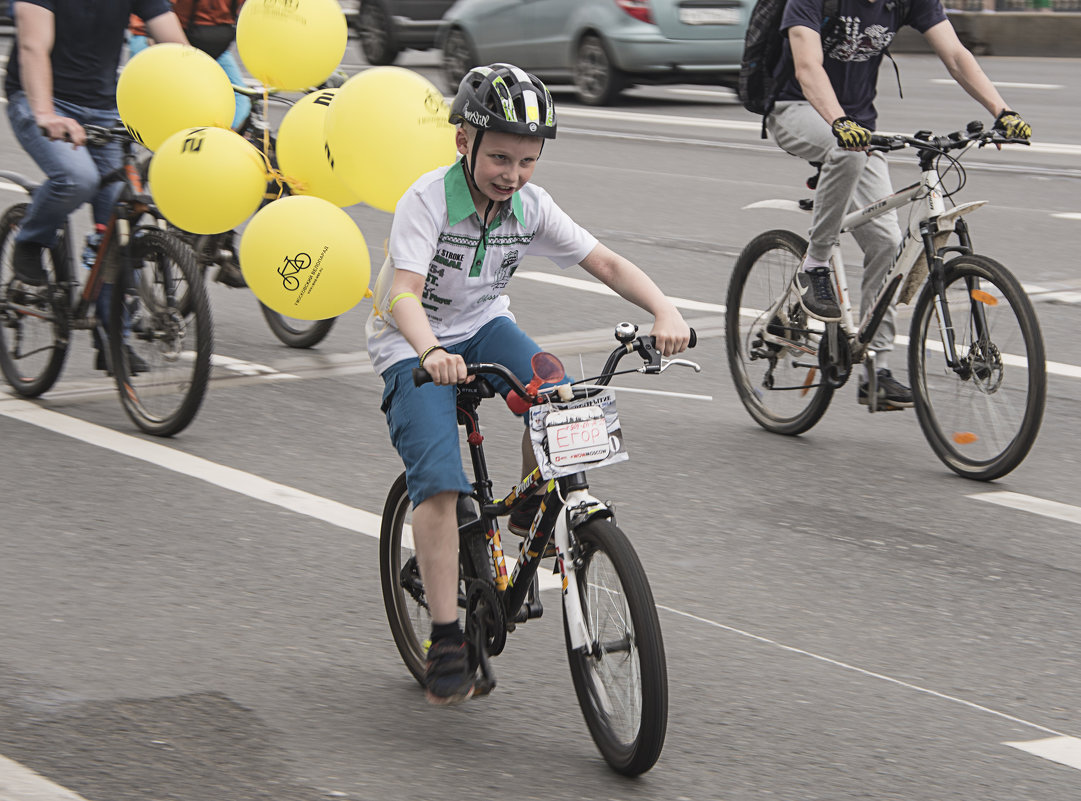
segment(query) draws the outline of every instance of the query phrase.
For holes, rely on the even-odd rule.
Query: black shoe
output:
[[[832,322],[841,320],[841,311],[833,289],[829,267],[818,267],[807,271],[801,269],[796,272],[793,281],[801,305],[808,314],[824,322]]]
[[[426,695],[429,702],[438,705],[447,705],[459,703],[468,699],[473,695],[476,681],[475,672],[469,665],[469,648],[463,636],[439,639],[428,648],[425,676]]]
[[[240,267],[232,259],[221,265],[215,279],[218,282],[233,288],[244,288],[248,286],[244,278]]]
[[[8,299],[11,303],[22,306],[44,306],[47,299],[47,293],[43,291],[44,285],[31,285],[17,278],[10,282],[8,289]]]
[[[892,377],[891,371],[885,368],[877,369],[876,377],[877,389],[877,399],[876,408],[883,410],[898,410],[913,406],[913,398],[911,390]],[[867,382],[861,382],[858,391],[858,403],[862,405],[869,405],[868,386]]]
[[[129,368],[132,375],[148,372],[149,368],[148,364],[127,344],[125,348],[127,352]],[[94,366],[95,369],[105,371],[107,375],[112,376],[113,372],[109,368],[104,350],[98,349],[96,352]]]
[[[536,493],[528,498],[517,508],[510,515],[508,526],[511,532],[522,537],[527,537],[540,506],[542,498],[541,493]]]
[[[25,284],[34,287],[39,287],[47,284],[48,278],[41,260],[43,246],[39,244],[30,242],[15,242],[12,260],[14,276]]]

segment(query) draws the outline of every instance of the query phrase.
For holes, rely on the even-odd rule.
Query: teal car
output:
[[[459,0],[445,13],[436,35],[436,45],[442,52],[442,70],[447,91],[454,92],[466,71],[477,64],[510,62],[551,83],[572,82],[581,101],[591,105],[610,105],[624,89],[639,84],[684,83],[735,86],[749,13],[754,0]]]

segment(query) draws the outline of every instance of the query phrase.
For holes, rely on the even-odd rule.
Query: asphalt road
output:
[[[758,138],[757,122],[724,93],[677,87],[635,90],[615,109],[587,109],[560,91],[561,127],[534,176],[577,220],[649,271],[704,336],[693,356],[704,369],[628,378],[623,386],[707,397],[622,393],[618,398],[631,460],[594,475],[594,492],[610,500],[645,563],[660,610],[672,687],[668,739],[658,766],[636,782],[608,771],[588,736],[569,681],[556,596],[547,592],[547,615],[520,628],[495,664],[500,685],[490,698],[448,710],[430,708],[397,656],[385,622],[378,580],[377,515],[399,467],[378,408],[381,387],[363,351],[366,303],[343,317],[323,345],[306,352],[278,345],[248,292],[211,285],[218,361],[207,400],[193,426],[171,441],[142,437],[125,418],[111,384],[90,369],[89,338],[78,338],[57,388],[32,404],[0,391],[0,755],[0,799],[72,799],[60,787],[91,801],[243,799],[636,799],[953,799],[1066,801],[1078,797],[1081,725],[1077,597],[1081,567],[1081,358],[1074,347],[1081,301],[1076,255],[1081,241],[1081,149],[1075,139],[1078,61],[984,59],[984,66],[1037,132],[1033,148],[973,153],[962,199],[991,201],[970,219],[977,249],[1008,265],[1031,291],[1048,344],[1049,392],[1044,428],[1027,462],[998,483],[978,484],[956,477],[935,459],[911,413],[868,415],[847,386],[817,428],[796,439],[760,431],[736,400],[725,364],[719,307],[739,248],[759,230],[807,225],[791,214],[742,208],[766,197],[800,198],[807,167]],[[600,366],[618,321],[649,322],[626,302],[595,292],[586,274],[532,259],[508,287],[519,322],[578,373]],[[905,101],[884,69],[880,107],[883,130],[953,130],[982,115],[926,56],[899,56]],[[497,488],[514,482],[518,428],[495,404],[483,418]],[[378,266],[391,216],[356,206],[351,210]],[[2,125],[0,160],[8,169],[34,170]],[[915,179],[915,161],[904,153],[892,162],[895,184]],[[407,64],[434,78],[432,54],[409,54]],[[352,42],[349,72],[361,68]],[[903,376],[903,352],[891,364]]]

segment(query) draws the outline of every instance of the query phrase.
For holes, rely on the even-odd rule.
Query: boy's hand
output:
[[[651,333],[655,338],[657,350],[664,356],[669,357],[686,350],[690,341],[690,329],[680,314],[674,308],[670,313],[657,316]]]
[[[432,377],[434,385],[447,385],[471,382],[473,377],[467,375],[466,365],[462,356],[448,352],[440,348],[430,352],[425,358],[422,366]]]

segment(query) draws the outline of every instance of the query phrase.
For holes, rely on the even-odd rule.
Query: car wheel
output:
[[[579,99],[584,103],[597,106],[608,105],[612,103],[625,86],[625,79],[621,72],[613,63],[603,42],[596,35],[587,35],[579,44],[574,66],[574,82]]]
[[[470,69],[477,65],[477,59],[469,42],[464,32],[458,28],[454,28],[449,31],[443,46],[442,61],[443,76],[446,90],[451,94],[456,93],[462,80]]]
[[[391,18],[385,7],[376,0],[363,0],[358,15],[358,35],[364,56],[371,65],[380,66],[393,64],[401,50],[399,46]]]

